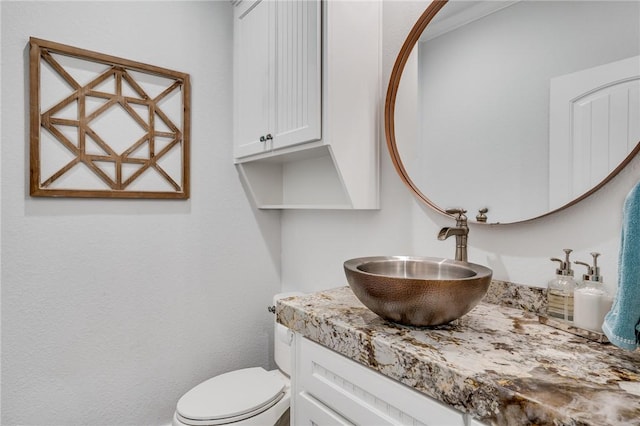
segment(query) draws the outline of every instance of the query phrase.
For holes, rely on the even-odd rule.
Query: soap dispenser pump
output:
[[[574,310],[574,292],[576,285],[574,278],[574,272],[571,268],[570,254],[573,250],[564,248],[565,256],[565,261],[557,258],[551,258],[550,261],[559,262],[559,268],[556,269],[556,276],[548,283],[547,298],[548,305],[547,310],[547,314],[551,317],[560,319],[569,322],[573,322]]]
[[[613,299],[605,290],[603,284],[603,278],[600,274],[600,269],[597,264],[597,259],[600,253],[591,253],[593,260],[593,266],[584,262],[576,261],[575,263],[587,267],[587,273],[583,275],[582,285],[574,293],[574,323],[576,327],[601,332],[605,316],[609,311],[613,303]]]
[[[587,274],[583,274],[582,278],[584,286],[596,286],[603,283],[603,278],[600,274],[600,269],[597,264],[597,260],[601,253],[592,252],[591,255],[593,259],[593,266],[585,262],[577,261],[573,262],[576,264],[582,265],[587,268]]]

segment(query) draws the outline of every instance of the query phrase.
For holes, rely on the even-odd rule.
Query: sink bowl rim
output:
[[[393,280],[422,281],[431,281],[435,282],[442,281],[467,281],[480,279],[492,275],[493,271],[489,268],[482,265],[445,258],[434,257],[416,256],[395,255],[393,256],[368,256],[350,259],[344,262],[344,268],[354,273],[368,275],[374,277],[388,277],[388,275],[370,272],[357,268],[360,266],[373,262],[396,261],[402,261],[429,262],[439,264],[443,264],[466,269],[473,271],[475,274],[467,277],[445,278],[431,278],[405,277],[393,276]]]

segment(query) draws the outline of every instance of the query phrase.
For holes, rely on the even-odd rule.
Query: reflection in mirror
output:
[[[447,3],[429,24],[411,53],[398,88],[395,106],[395,136],[399,159],[416,187],[438,208],[465,207],[472,219],[479,209],[487,208],[488,223],[510,223],[532,219],[564,207],[586,196],[601,186],[636,154],[640,135],[640,1],[529,1],[501,2],[455,1]]]

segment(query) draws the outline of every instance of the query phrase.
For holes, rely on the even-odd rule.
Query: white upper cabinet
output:
[[[257,208],[355,209],[378,209],[378,151],[382,100],[381,61],[381,1],[344,2],[312,0],[242,0],[234,2],[234,161]]]
[[[321,1],[285,1],[259,0],[254,2],[243,2],[236,8],[234,33],[236,58],[235,69],[235,155],[238,158],[321,139]]]

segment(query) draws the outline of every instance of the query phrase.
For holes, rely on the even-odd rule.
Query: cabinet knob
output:
[[[272,140],[273,138],[271,134],[267,134],[266,136],[266,140]]]
[[[266,137],[264,136],[260,136],[259,140],[260,142],[264,142],[266,141]]]

